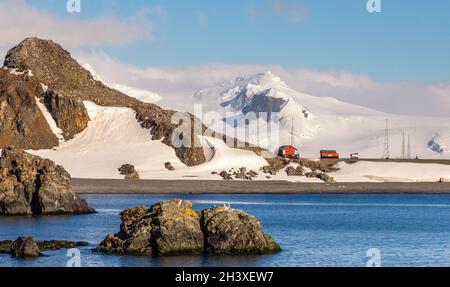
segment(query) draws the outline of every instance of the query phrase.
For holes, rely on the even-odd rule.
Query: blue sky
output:
[[[65,9],[65,0],[28,0],[28,4],[64,20],[76,18],[86,20],[107,16],[131,22],[136,17],[146,17],[152,24],[152,39],[144,38],[126,44],[101,47],[102,50],[126,63],[142,66],[182,67],[207,63],[244,64],[270,64],[311,69],[338,71],[342,70],[366,74],[378,80],[397,80],[444,81],[450,78],[450,0],[421,1],[411,0],[382,0],[382,13],[371,14],[366,11],[367,0],[286,0],[274,2],[282,6],[274,6],[273,0],[236,0],[222,1],[200,0],[170,0],[152,1],[138,0],[122,1],[100,0],[82,0],[82,14],[68,14]]]

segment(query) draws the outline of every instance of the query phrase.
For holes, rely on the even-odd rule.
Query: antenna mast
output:
[[[402,144],[401,159],[406,159],[406,153],[405,138],[405,133],[403,132]]]
[[[410,159],[411,159],[411,148],[410,135],[408,135],[407,151],[407,158]]]
[[[386,119],[385,137],[384,151],[383,152],[382,159],[389,159],[390,157],[389,137],[389,121],[390,120]]]
[[[292,118],[291,127],[291,146],[294,146],[294,118]]]

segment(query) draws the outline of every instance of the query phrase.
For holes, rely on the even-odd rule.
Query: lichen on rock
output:
[[[263,230],[261,224],[255,217],[245,213],[243,211],[224,206],[220,206],[207,209],[202,211],[201,225],[205,236],[205,251],[207,254],[224,255],[237,255],[260,254],[277,252],[281,250],[280,246],[267,234]]]
[[[262,230],[262,226],[254,217],[243,212],[229,207],[216,207],[198,212],[193,209],[190,201],[172,200],[173,201],[157,203],[150,208],[144,206],[127,209],[121,213],[121,222],[120,230],[116,235],[108,234],[94,251],[122,255],[160,256],[205,254],[218,255],[238,255],[271,253],[281,251],[280,246],[268,235]]]

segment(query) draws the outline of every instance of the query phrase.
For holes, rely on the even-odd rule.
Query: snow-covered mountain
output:
[[[249,113],[278,113],[279,117],[280,141],[259,138],[258,142],[262,145],[273,150],[279,145],[292,143],[301,149],[302,156],[317,158],[320,149],[337,149],[344,157],[348,157],[350,153],[359,152],[361,157],[372,158],[381,158],[384,149],[386,118],[390,124],[390,149],[392,158],[400,157],[402,147],[403,133],[405,133],[405,146],[407,151],[408,134],[410,136],[411,156],[423,158],[450,158],[450,151],[446,148],[450,146],[450,118],[413,117],[388,114],[355,105],[342,102],[330,97],[317,97],[298,92],[292,89],[278,77],[269,72],[254,75],[247,78],[239,78],[219,86],[198,91],[195,96],[200,99],[216,99],[216,109],[223,113],[228,113],[224,117],[228,124],[235,126],[237,121],[237,128],[244,129],[245,123],[242,119],[248,117]],[[267,117],[275,122],[274,117]],[[219,127],[213,126],[214,130]]]

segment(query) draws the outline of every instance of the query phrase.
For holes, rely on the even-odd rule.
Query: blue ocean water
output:
[[[19,218],[0,218],[0,240],[14,239],[20,236],[32,236],[39,240],[52,239],[62,239],[76,241],[87,241],[92,245],[80,248],[82,266],[277,266],[365,266],[368,260],[367,251],[372,248],[376,248],[381,252],[381,266],[450,266],[450,195],[324,195],[191,195],[177,196],[135,195],[88,195],[82,196],[100,213],[89,215],[53,217]],[[114,233],[118,231],[120,222],[119,214],[121,210],[131,207],[150,204],[175,198],[191,200],[197,210],[225,203],[231,203],[232,207],[242,209],[253,215],[262,222],[264,229],[278,241],[283,248],[283,252],[273,255],[233,257],[209,256],[152,258],[110,256],[91,252],[90,249],[100,242],[107,233]],[[0,256],[0,266],[65,266],[69,258],[64,250],[45,252],[45,257],[27,260],[14,259],[5,254]]]

